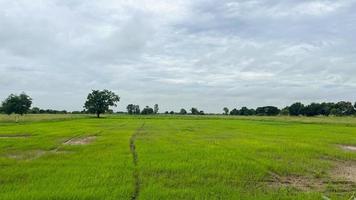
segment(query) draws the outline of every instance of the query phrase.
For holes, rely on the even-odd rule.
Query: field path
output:
[[[136,145],[135,143],[138,135],[144,130],[145,122],[133,133],[133,134],[130,139],[130,150],[132,155],[134,167],[133,175],[134,183],[134,189],[133,193],[131,197],[131,200],[137,200],[140,192],[140,180],[138,168],[137,166],[138,162],[138,155],[136,149]]]

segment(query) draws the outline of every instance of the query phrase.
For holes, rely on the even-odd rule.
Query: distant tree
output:
[[[289,115],[289,107],[288,106],[286,107],[282,109],[281,108],[280,115],[286,116]]]
[[[312,103],[304,107],[303,112],[306,116],[314,116],[321,115],[323,109],[322,108],[321,104],[319,103]]]
[[[127,106],[127,110],[128,114],[140,114],[140,110],[139,105],[130,104]]]
[[[332,108],[330,112],[330,115],[337,116],[342,116],[342,111],[340,109],[336,108]]]
[[[298,102],[295,103],[290,106],[289,106],[288,110],[290,115],[295,116],[301,115],[303,114],[304,106],[302,103]]]
[[[355,113],[355,110],[351,102],[341,101],[335,104],[335,108],[339,109],[341,111],[341,115],[351,115]]]
[[[142,115],[150,115],[154,113],[154,110],[148,106],[146,106],[141,112]]]
[[[165,111],[164,114],[169,114],[169,111]]]
[[[169,115],[170,114],[173,114],[171,115],[175,114],[174,111],[170,111]]]
[[[204,111],[202,109],[200,112],[199,110],[199,115],[205,115]]]
[[[329,116],[331,112],[331,108],[332,110],[335,106],[335,103],[327,103],[323,102],[322,104],[321,102],[320,114],[322,115]]]
[[[0,106],[0,114],[3,113],[4,113],[2,106]]]
[[[154,107],[154,114],[157,114],[159,110],[159,108],[158,104],[155,104]]]
[[[137,115],[141,113],[141,111],[139,105],[134,105],[134,109],[133,113]]]
[[[37,107],[33,107],[29,112],[32,114],[39,114],[40,113],[40,109]]]
[[[223,110],[225,115],[228,115],[229,113],[229,109],[226,107],[224,107]]]
[[[198,109],[193,107],[194,108],[190,108],[192,109],[190,110],[192,115],[199,115],[199,110]]]
[[[27,113],[29,110],[32,104],[32,100],[29,96],[24,93],[23,93],[19,95],[17,95],[11,94],[6,100],[2,102],[2,109],[4,112],[5,113],[9,115],[13,113],[22,115]]]
[[[230,111],[230,115],[239,115],[239,109],[238,111],[235,107],[234,109]]]
[[[255,115],[256,113],[255,109],[249,109],[249,114],[251,115]]]
[[[108,90],[98,91],[100,90],[92,90],[92,92],[88,94],[87,99],[84,106],[88,111],[89,113],[93,113],[96,114],[97,118],[99,118],[101,113],[102,114],[109,111],[109,107],[111,106],[115,106],[116,108],[117,104],[115,103],[119,102],[120,98],[119,96],[112,92]]]
[[[265,106],[263,107],[258,107],[256,110],[256,114],[259,115],[271,116],[275,116],[279,114],[280,110],[276,107],[272,106]]]
[[[183,108],[182,108],[179,113],[179,114],[184,115],[188,114],[187,113],[187,111]]]
[[[239,112],[239,115],[244,115],[245,116],[252,115],[252,114],[248,108],[246,107],[242,107]]]
[[[135,105],[131,104],[130,104],[126,107],[128,114],[132,115],[133,114],[134,114],[135,109]]]

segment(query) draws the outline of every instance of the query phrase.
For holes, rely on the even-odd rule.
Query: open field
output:
[[[29,115],[20,119],[20,123],[14,123],[13,116],[0,116],[0,199],[27,200],[32,199],[199,199],[321,199],[325,196],[331,199],[350,199],[356,190],[356,118],[347,118],[317,117],[313,118],[299,117],[234,117],[212,116],[160,116],[134,117],[122,115],[107,116],[98,119],[85,115]]]

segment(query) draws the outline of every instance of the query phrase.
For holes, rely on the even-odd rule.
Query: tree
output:
[[[101,113],[102,114],[109,111],[110,106],[112,106],[116,107],[118,105],[115,103],[119,102],[120,98],[119,96],[112,92],[108,90],[98,91],[100,90],[92,90],[92,92],[88,94],[87,99],[84,106],[88,111],[89,113],[93,113],[96,114],[97,118],[99,118]]]
[[[341,111],[342,115],[351,115],[355,113],[355,111],[353,106],[351,102],[339,101],[341,102],[339,102],[335,104],[335,108],[339,109]]]
[[[146,106],[141,112],[142,115],[149,115],[154,113],[154,110],[148,106]]]
[[[229,113],[229,109],[226,107],[224,107],[223,110],[225,115],[228,115]]]
[[[35,114],[39,114],[40,113],[40,109],[37,107],[33,107],[30,111],[30,113]]]
[[[158,104],[155,104],[154,107],[154,114],[157,114],[159,110],[159,108]]]
[[[174,111],[170,111],[169,114],[173,115],[174,113],[175,115]]]
[[[304,105],[302,103],[298,102],[295,103],[290,106],[289,106],[288,110],[290,115],[294,116],[298,116],[303,114]]]
[[[130,104],[126,107],[128,114],[132,115],[134,113],[135,109],[135,105],[131,104]]]
[[[282,109],[281,108],[280,115],[286,116],[289,115],[289,107],[288,106],[286,107]]]
[[[9,115],[13,113],[22,115],[28,112],[32,104],[32,100],[29,96],[24,93],[17,95],[11,94],[6,100],[2,102],[2,111]]]
[[[279,114],[280,112],[280,111],[277,107],[271,106],[266,106],[262,107],[258,107],[256,110],[256,114],[259,115],[271,116],[275,116]]]
[[[139,113],[140,115],[140,109],[139,105],[134,105],[134,109],[133,113],[138,115]]]
[[[179,113],[179,114],[184,115],[188,114],[187,113],[187,111],[183,108],[182,108]]]
[[[327,103],[323,102],[321,105],[320,114],[322,115],[329,116],[331,112],[331,110],[335,107],[335,103]]]
[[[192,109],[190,110],[192,115],[199,115],[199,110],[198,109],[193,107],[194,108],[190,108]]]
[[[320,103],[312,103],[304,107],[303,112],[306,116],[313,116],[320,115],[322,111],[322,107]]]
[[[235,108],[234,109],[230,111],[230,115],[239,115],[239,110]]]
[[[246,107],[242,107],[239,112],[239,114],[245,116],[252,115],[252,114],[250,110],[251,109],[249,109]]]
[[[342,111],[340,109],[336,108],[332,108],[330,112],[330,115],[337,116],[341,116],[342,115]]]

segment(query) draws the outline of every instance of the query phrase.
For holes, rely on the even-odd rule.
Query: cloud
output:
[[[101,89],[106,88],[118,92],[122,98],[119,109],[123,111],[128,103],[135,103],[143,106],[158,103],[162,110],[176,110],[196,106],[208,112],[220,112],[222,107],[273,105],[282,106],[298,101],[310,102],[314,101],[355,100],[356,79],[354,75],[356,71],[356,41],[354,35],[356,28],[355,0],[335,1],[322,0],[304,1],[269,1],[257,0],[249,1],[181,0],[175,1],[161,0],[119,1],[109,0],[97,1],[35,0],[30,2],[23,0],[15,1],[5,0],[0,2],[0,97],[4,98],[11,93],[28,92],[34,99],[35,105],[45,108],[80,110],[87,94],[92,89]]]

